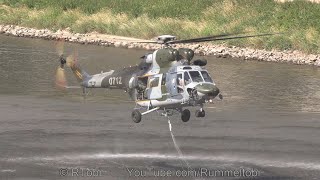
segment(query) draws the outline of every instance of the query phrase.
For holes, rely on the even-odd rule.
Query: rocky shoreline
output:
[[[0,34],[2,34],[20,37],[40,38],[50,40],[55,40],[64,39],[65,41],[84,44],[91,44],[103,46],[110,46],[128,48],[135,48],[151,50],[157,49],[162,46],[158,44],[138,43],[138,41],[145,41],[147,40],[140,39],[117,36],[106,35],[97,33],[80,34],[78,33],[71,33],[68,29],[64,30],[59,30],[55,32],[47,29],[43,29],[39,30],[37,29],[11,25],[0,25]],[[221,45],[216,45],[205,43],[200,43],[198,44],[192,44],[174,45],[175,48],[183,47],[193,49],[197,54],[204,55],[214,55],[220,57],[227,57],[229,56],[242,59],[249,60],[269,61],[274,62],[286,62],[296,64],[300,64],[320,66],[320,54],[305,54],[301,52],[297,51],[276,51],[274,50],[270,51],[246,48],[232,47],[228,47]]]

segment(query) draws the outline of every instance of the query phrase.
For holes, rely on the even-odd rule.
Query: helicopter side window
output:
[[[191,81],[189,74],[186,72],[184,72],[184,81],[185,85],[187,85],[192,82]]]
[[[157,87],[159,84],[159,77],[155,77],[155,78],[150,79],[150,83],[149,86],[150,88],[155,87]]]
[[[163,87],[166,83],[166,74],[163,74],[161,84]]]
[[[200,71],[189,71],[189,73],[194,83],[195,82],[203,82],[203,80],[199,72]]]
[[[201,73],[205,82],[211,82],[212,83],[213,82],[210,76],[207,71],[201,71]]]

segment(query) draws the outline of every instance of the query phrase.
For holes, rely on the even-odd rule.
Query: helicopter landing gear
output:
[[[135,123],[139,123],[140,122],[142,118],[142,114],[137,110],[134,110],[131,115],[132,119]]]
[[[146,111],[142,113],[137,109],[133,110],[131,115],[132,119],[135,123],[137,123],[141,122],[142,116],[157,110],[161,108],[159,107],[157,107]]]
[[[184,109],[181,113],[181,119],[184,123],[185,122],[189,121],[190,117],[190,113],[191,115],[190,110],[186,109]]]
[[[195,116],[198,117],[205,117],[205,112],[203,108],[203,104],[200,104],[200,110],[196,110],[195,112]]]
[[[195,112],[195,116],[198,117],[205,117],[205,112],[202,108],[202,110],[196,110]]]

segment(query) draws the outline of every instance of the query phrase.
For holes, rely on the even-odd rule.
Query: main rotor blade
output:
[[[135,43],[146,43],[159,44],[159,42],[155,41],[138,41],[136,42],[132,42]]]
[[[231,36],[240,34],[244,34],[242,33],[237,33],[233,34],[224,34],[209,36],[197,38],[188,39],[180,40],[169,41],[168,44],[184,43],[191,43],[196,41],[197,42],[204,40],[215,38],[218,38],[227,36]]]
[[[225,37],[221,37],[209,39],[198,40],[190,42],[186,42],[189,43],[202,42],[215,41],[224,40],[239,39],[254,37],[257,37],[268,36],[280,34],[281,33],[267,33],[265,34],[248,35],[239,36]]]
[[[161,44],[170,44],[187,43],[191,43],[202,42],[213,41],[224,40],[237,39],[254,37],[269,36],[274,35],[281,34],[283,33],[270,33],[251,35],[246,35],[236,36],[234,35],[244,34],[242,31],[241,33],[225,34],[216,35],[203,37],[197,38],[188,39],[180,40],[174,40],[166,42],[160,43]],[[140,42],[135,42],[138,43],[148,43],[159,44],[159,42],[157,41],[142,41]]]
[[[211,36],[196,38],[191,39],[177,40],[169,41],[166,43],[163,44],[170,44],[183,43],[187,43],[192,42],[198,40],[202,40],[214,38],[229,36],[234,35],[240,34],[238,33],[234,34],[224,34]],[[140,42],[135,42],[138,43],[148,43],[159,44],[159,42],[157,41],[142,41]]]

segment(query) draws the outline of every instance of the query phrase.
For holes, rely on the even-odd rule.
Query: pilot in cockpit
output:
[[[185,84],[183,78],[182,79],[182,74],[177,74],[177,85],[178,93],[182,93],[183,92],[183,88]]]

